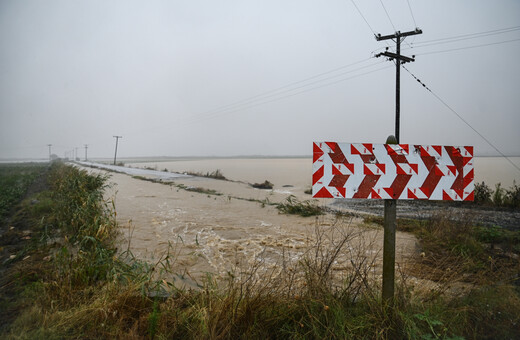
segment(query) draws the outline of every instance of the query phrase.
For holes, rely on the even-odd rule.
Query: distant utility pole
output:
[[[393,199],[385,199],[384,206],[384,229],[383,252],[383,267],[382,290],[382,297],[383,303],[392,305],[394,300],[395,280],[395,264],[396,222],[396,206],[397,200]],[[386,143],[389,144],[400,144],[400,72],[401,64],[415,61],[415,56],[409,57],[400,55],[400,46],[405,37],[419,34],[423,31],[416,27],[416,30],[402,33],[399,31],[391,35],[382,36],[378,33],[375,37],[379,41],[391,39],[396,42],[396,53],[388,52],[388,46],[385,52],[377,54],[376,57],[385,56],[391,60],[395,59],[396,69],[396,79],[395,136],[389,136]]]
[[[87,161],[87,153],[88,145],[86,144],[84,145],[85,149],[85,161]]]
[[[123,137],[121,136],[114,136],[112,137],[116,138],[115,154],[114,159],[114,163],[112,164],[116,165],[117,150],[118,146],[118,139]]]
[[[400,53],[401,42],[405,37],[419,34],[423,34],[421,29],[417,28],[413,31],[411,31],[402,33],[399,31],[391,35],[381,36],[381,34],[378,34],[374,37],[379,41],[391,39],[396,42],[396,53],[389,52],[387,51],[377,54],[376,57],[385,56],[389,58],[390,61],[395,59],[396,69],[396,107],[395,136],[397,140],[397,143],[400,143],[400,65],[407,62],[411,62],[415,61],[415,56],[410,57],[402,56]]]
[[[49,161],[51,161],[51,148],[52,144],[47,144],[47,145],[49,149]]]
[[[77,153],[78,147],[75,147],[74,160],[75,162],[78,158],[78,151]]]

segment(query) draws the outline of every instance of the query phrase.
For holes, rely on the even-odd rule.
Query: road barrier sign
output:
[[[330,142],[313,142],[313,171],[312,186],[313,198],[358,198],[381,199],[404,199],[472,201],[474,197],[473,146],[449,146],[427,145],[397,144],[353,144]]]

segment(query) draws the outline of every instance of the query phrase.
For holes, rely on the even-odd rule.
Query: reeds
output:
[[[289,195],[284,202],[276,205],[277,209],[282,213],[299,215],[304,217],[315,216],[324,214],[323,209],[314,202],[307,200],[301,201],[297,199],[294,195]]]

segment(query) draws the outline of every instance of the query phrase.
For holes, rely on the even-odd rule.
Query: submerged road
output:
[[[134,176],[150,176],[150,177],[166,181],[175,179],[192,177],[193,176],[182,174],[155,170],[147,169],[132,168],[121,166],[111,165],[99,163],[81,161],[77,161],[76,163],[83,166],[102,169]]]

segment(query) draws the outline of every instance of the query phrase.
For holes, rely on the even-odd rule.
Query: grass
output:
[[[137,261],[129,251],[116,250],[117,225],[113,204],[102,195],[107,186],[106,176],[90,175],[76,168],[55,164],[46,177],[49,190],[38,193],[38,203],[30,204],[35,196],[26,197],[12,215],[27,223],[33,223],[31,240],[25,240],[24,256],[3,265],[0,278],[1,318],[0,337],[8,339],[70,338],[101,339],[123,338],[242,339],[286,338],[293,339],[465,339],[520,338],[520,290],[507,279],[507,267],[495,268],[491,275],[487,268],[467,267],[477,271],[476,275],[489,276],[487,280],[475,281],[465,292],[455,294],[446,287],[454,282],[438,280],[439,286],[435,292],[418,290],[410,282],[413,272],[399,271],[395,303],[391,308],[381,303],[379,281],[374,270],[375,255],[367,255],[373,241],[368,232],[350,227],[349,218],[338,217],[332,225],[326,226],[318,219],[307,249],[298,259],[284,255],[275,267],[265,267],[261,255],[247,268],[232,270],[224,281],[209,275],[199,285],[199,289],[184,289],[177,287],[171,268],[176,252],[172,248],[154,264]],[[488,254],[489,243],[503,249],[508,241],[514,247],[514,235],[495,230],[477,232],[467,218],[461,218],[453,225],[453,216],[439,216],[424,222],[410,222],[406,227],[417,235],[426,254],[415,269],[427,272],[448,270],[440,262],[422,263],[432,258],[445,255],[481,259]],[[292,201],[291,205],[298,206],[302,203]]]
[[[298,200],[295,196],[291,195],[287,197],[286,202],[277,204],[277,208],[281,213],[290,214],[294,214],[299,215],[304,217],[315,216],[324,214],[323,209],[315,203],[311,201],[307,200],[303,201]]]
[[[187,191],[199,193],[209,195],[213,195],[220,196],[223,194],[215,190],[199,187],[187,186],[183,184],[179,184],[174,186]]]
[[[206,173],[190,171],[182,172],[188,175],[199,177],[204,177],[216,179],[221,180],[227,180],[227,179],[219,169],[216,170],[212,172],[206,172]]]
[[[427,220],[397,219],[397,230],[413,233],[420,241],[421,252],[423,256],[421,260],[413,271],[416,275],[437,281],[447,281],[460,280],[473,283],[484,284],[489,284],[496,281],[516,284],[520,284],[520,280],[518,277],[520,249],[520,231],[513,231],[498,227],[489,227],[477,225],[470,210],[460,215],[453,215],[444,211],[440,211]],[[383,217],[371,216],[365,218],[365,223],[373,223],[383,226]]]
[[[37,164],[5,164],[0,167],[0,220],[5,219],[15,204],[24,196],[27,191],[29,186],[35,179],[38,175],[47,165]]]

